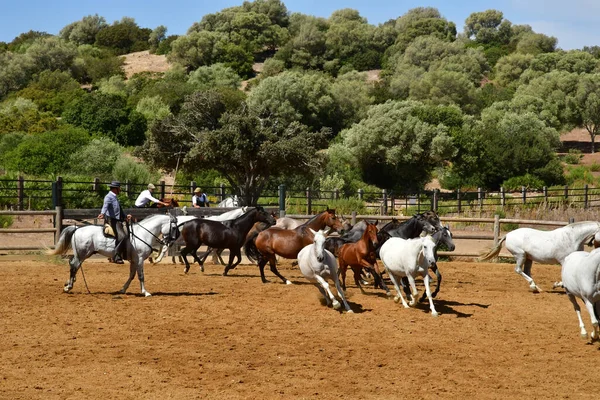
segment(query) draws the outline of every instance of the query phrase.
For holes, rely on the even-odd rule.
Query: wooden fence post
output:
[[[358,189],[358,199],[362,201],[363,199],[363,189]]]
[[[481,210],[483,206],[483,193],[482,188],[478,187],[477,189],[478,203],[479,209]]]
[[[387,201],[388,199],[387,194],[387,190],[383,188],[382,193],[383,200],[382,203],[383,208],[382,211],[382,215],[387,215],[388,213],[388,206]]]
[[[564,198],[567,199],[568,199],[568,185],[565,185],[564,190]]]
[[[285,185],[280,183],[279,188],[279,212],[280,218],[285,217],[286,212],[285,209],[285,200],[286,192]]]
[[[100,192],[100,180],[97,176],[95,179],[94,177],[94,181],[92,186],[92,190],[95,192]]]
[[[585,184],[584,187],[584,209],[587,209],[588,207],[588,184]]]
[[[59,205],[55,207],[54,225],[55,231],[56,229],[55,234],[54,244],[56,245],[58,242],[61,233],[63,224],[62,222],[63,218],[63,210],[62,206]]]
[[[160,193],[161,197],[159,198],[164,198],[166,193],[165,181],[163,180],[162,179],[159,183],[160,189]]]
[[[312,200],[311,189],[312,188],[308,187],[306,189],[306,195],[307,209],[306,213],[307,215],[311,215],[312,213]]]
[[[458,208],[457,210],[459,215],[461,212],[461,192],[459,187],[457,190],[457,197]]]
[[[356,223],[356,219],[357,213],[356,211],[352,211],[351,216],[351,221],[352,225],[355,225]]]
[[[498,243],[500,234],[500,216],[497,214],[495,214],[494,217],[494,245],[495,247]]]
[[[433,200],[432,209],[437,212],[438,208],[438,191],[439,190],[435,189],[433,191]]]
[[[130,197],[131,189],[131,184],[129,180],[126,180],[125,185],[125,191],[124,189],[125,194],[128,198]]]
[[[17,179],[17,209],[19,210],[23,210],[24,194],[24,178],[20,175]]]
[[[226,196],[225,193],[225,185],[222,183],[221,182],[219,189],[219,194],[220,202],[224,201]]]
[[[506,204],[506,195],[504,187],[502,187],[500,188],[501,200],[501,204],[502,208],[504,208]]]
[[[334,200],[339,200],[339,190],[340,189],[336,188],[334,190]]]

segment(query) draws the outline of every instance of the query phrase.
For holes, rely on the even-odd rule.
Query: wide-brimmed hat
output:
[[[120,188],[121,185],[119,181],[113,181],[109,184],[109,188]]]
[[[154,186],[151,182],[149,185],[148,183],[148,189],[151,190],[155,189],[155,184]]]
[[[202,192],[201,188],[197,187],[194,191],[194,193],[200,193]]]

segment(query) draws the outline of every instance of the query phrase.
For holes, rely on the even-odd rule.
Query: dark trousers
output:
[[[115,243],[116,241],[115,250],[115,255],[119,256],[123,259],[127,259],[127,250],[129,239],[128,233],[123,226],[122,222],[116,219],[106,216],[106,218],[113,229],[115,236]]]

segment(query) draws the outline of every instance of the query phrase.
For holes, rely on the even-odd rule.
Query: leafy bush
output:
[[[118,159],[113,169],[113,178],[123,182],[129,181],[132,182],[152,182],[158,180],[158,174],[150,171],[145,165],[140,163],[129,157],[124,156]]]
[[[10,215],[0,215],[0,227],[3,228],[7,228],[11,226],[13,222],[13,217]]]
[[[109,180],[112,176],[113,169],[123,150],[119,145],[107,138],[103,137],[93,140],[88,144],[72,154],[69,161],[71,171],[80,174],[98,177],[102,179]]]
[[[583,157],[581,150],[575,149],[569,149],[569,150],[568,154],[564,156],[564,160],[567,164],[576,165],[574,164],[579,164],[580,161]]]
[[[521,176],[513,177],[507,180],[502,183],[502,187],[509,191],[516,191],[521,190],[523,186],[530,190],[538,190],[543,188],[544,184],[542,180],[537,177],[530,174],[528,174]]]
[[[577,167],[568,168],[568,169],[565,175],[565,180],[566,178],[567,185],[571,186],[575,184],[591,184],[595,183],[595,179],[592,173],[586,168],[582,166]]]

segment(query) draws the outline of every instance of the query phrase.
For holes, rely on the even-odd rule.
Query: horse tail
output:
[[[257,248],[255,243],[257,235],[261,232],[254,232],[249,235],[244,244],[244,252],[246,256],[250,261],[254,262],[258,262],[259,256],[260,258],[260,253]]]
[[[50,249],[46,251],[46,255],[61,255],[67,252],[71,247],[71,240],[74,233],[78,227],[74,225],[71,225],[64,229],[60,236],[58,241],[54,249]]]
[[[488,261],[498,255],[506,238],[506,234],[505,236],[501,238],[496,246],[486,253],[480,256],[477,260],[479,262]]]

